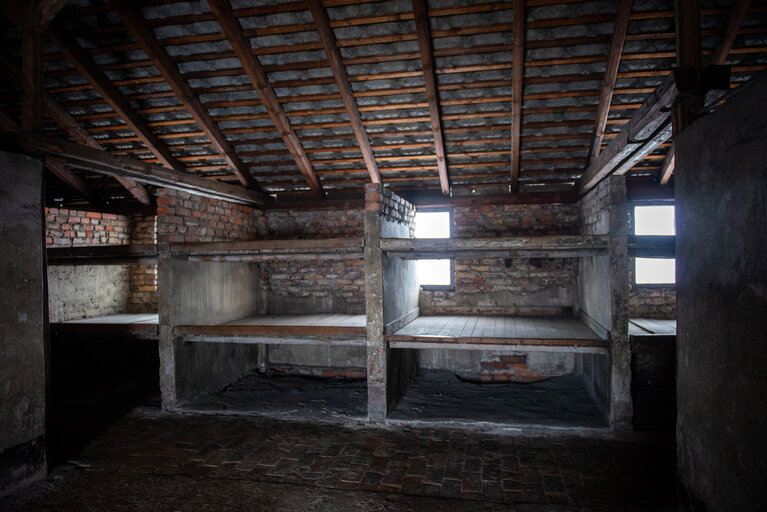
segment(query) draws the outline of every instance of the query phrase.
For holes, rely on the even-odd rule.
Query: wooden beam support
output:
[[[42,99],[43,86],[42,45],[41,34],[38,28],[38,2],[34,0],[27,0],[21,8],[22,60],[22,113],[21,126],[23,130],[42,130]]]
[[[49,158],[45,158],[45,167],[55,175],[69,187],[76,191],[93,205],[98,205],[99,203],[95,195],[81,178],[80,178],[64,164],[62,162],[53,160]]]
[[[95,63],[88,54],[58,23],[54,21],[46,32],[48,36],[65,56],[89,82],[112,108],[115,112],[141,140],[144,144],[158,159],[165,167],[183,172],[185,167],[173,157],[168,149],[151,130],[147,124],[130,106],[128,102],[99,67]]]
[[[607,62],[596,118],[596,123],[590,150],[590,161],[594,161],[598,156],[600,152],[612,99],[622,53],[626,37],[633,0],[620,0],[613,28],[610,51]]]
[[[180,73],[176,65],[158,41],[153,31],[141,14],[133,1],[123,0],[117,0],[114,4],[124,24],[161,74],[186,109],[192,116],[197,124],[219,153],[224,159],[231,170],[243,186],[255,189],[259,188],[249,169],[239,157],[234,149],[194,92]]]
[[[413,9],[423,73],[432,129],[434,137],[434,142],[441,188],[443,194],[448,195],[450,190],[444,141],[443,137],[439,101],[439,95],[437,86],[431,37],[426,0],[412,0]]]
[[[711,58],[710,64],[715,65],[724,65],[728,55],[736,38],[751,3],[751,0],[738,0],[732,7],[726,28],[724,32],[719,40]]]
[[[92,148],[104,150],[102,146],[60,105],[55,100],[49,93],[43,91],[43,102],[45,111],[51,119],[55,122],[71,137],[77,142]],[[123,186],[141,203],[148,206],[152,205],[153,201],[146,189],[139,182],[123,177],[116,177],[117,181]],[[20,76],[17,70],[6,61],[2,61],[1,65],[3,72],[13,80],[20,81]],[[57,165],[57,170],[51,169],[57,175],[62,169],[72,173],[62,165]],[[82,180],[76,179],[83,184]],[[64,179],[69,183],[71,181]]]
[[[224,183],[195,176],[185,172],[165,168],[130,157],[120,156],[65,140],[33,133],[20,133],[17,138],[18,145],[27,150],[40,152],[103,175],[126,177],[142,183],[179,190],[193,194],[237,203],[257,206],[271,202],[271,198],[265,194]]]
[[[685,75],[680,71],[669,75],[640,108],[635,111],[631,119],[621,131],[588,167],[576,184],[580,193],[586,193],[602,180],[615,172],[625,173],[638,161],[658,146],[670,138],[671,132],[669,125],[669,111],[680,93],[676,75]],[[686,79],[681,82],[689,83]]]
[[[315,23],[318,32],[326,53],[331,68],[334,74],[341,98],[343,102],[367,169],[373,183],[381,183],[382,179],[374,156],[368,136],[361,118],[359,110],[342,57],[338,48],[335,36],[330,24],[328,16],[321,0],[310,0],[309,4]]]
[[[512,48],[513,46],[512,67],[512,115],[511,138],[511,180],[510,193],[517,193],[519,189],[520,156],[521,138],[522,110],[524,67],[524,50],[526,17],[525,6],[525,0],[514,0],[513,8],[514,16]]]
[[[63,7],[65,6],[68,0],[38,0],[39,7],[38,8],[38,29],[40,32],[44,32]]]
[[[676,135],[688,126],[692,114],[703,107],[703,100],[700,85],[701,73],[702,75],[700,28],[701,24],[699,0],[675,0],[674,7],[674,14],[676,33],[676,60],[677,68],[690,75],[690,82],[694,87],[692,91],[684,96],[674,107],[673,113],[674,133]]]
[[[233,12],[228,0],[209,0],[209,4],[216,17],[218,22],[251,81],[270,117],[315,197],[324,198],[325,194],[315,171],[289,121],[261,65],[256,58],[248,41],[243,34],[243,30]]]
[[[671,146],[668,150],[666,157],[663,162],[660,174],[660,185],[667,185],[674,171],[675,165],[675,146],[673,142]]]

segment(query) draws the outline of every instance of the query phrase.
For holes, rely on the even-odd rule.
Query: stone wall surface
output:
[[[70,320],[126,313],[129,309],[129,303],[131,274],[127,265],[50,265],[48,271],[49,321],[54,323]]]
[[[490,310],[498,314],[538,314],[561,313],[563,308],[571,308],[573,300],[573,289],[577,275],[577,260],[568,258],[564,259],[519,258],[509,259],[488,258],[484,259],[458,259],[455,263],[455,286],[453,290],[421,291],[420,304],[423,313],[467,313]],[[460,206],[453,209],[454,227],[454,237],[460,238],[479,237],[502,237],[577,234],[579,225],[578,211],[574,204],[557,203],[545,205],[519,205],[513,204]]]
[[[661,288],[635,287],[630,290],[629,299],[629,314],[631,318],[672,319],[676,318],[676,288]]]
[[[45,208],[46,230],[46,246],[51,247],[63,247],[101,245],[118,245],[130,243],[130,236],[129,219],[125,216],[105,213],[57,208]]]
[[[767,135],[767,75],[763,72],[749,83],[738,86],[738,93],[712,114],[699,117],[676,137],[675,193],[678,231],[676,240],[677,290],[677,417],[676,428],[678,472],[682,485],[687,489],[680,509],[714,512],[740,510],[767,510],[767,487],[764,482],[767,471],[767,399],[767,313],[767,230],[763,227],[767,207],[767,160],[764,153]]]
[[[1,280],[3,292],[0,296],[0,496],[28,482],[45,476],[46,464],[45,439],[46,357],[43,268],[44,235],[43,230],[42,182],[43,176],[42,163],[38,160],[22,155],[0,152],[0,241],[4,249],[0,252],[0,267],[3,271]]]
[[[256,240],[266,237],[266,218],[261,211],[254,208],[225,201],[207,198],[171,189],[157,189],[157,241],[161,243],[230,241],[241,240]]]

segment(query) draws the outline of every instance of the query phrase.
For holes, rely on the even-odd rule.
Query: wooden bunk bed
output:
[[[55,336],[68,337],[86,337],[115,335],[132,337],[136,339],[157,341],[159,334],[157,313],[139,314],[124,313],[50,323],[51,334]],[[48,265],[137,265],[156,264],[158,260],[158,246],[154,244],[132,244],[128,245],[118,245],[48,248],[46,252]]]

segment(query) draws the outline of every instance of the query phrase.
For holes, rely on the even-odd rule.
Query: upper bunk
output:
[[[350,237],[346,238],[308,239],[276,239],[247,241],[225,242],[175,243],[169,245],[168,252],[175,257],[184,258],[190,261],[233,262],[248,262],[293,260],[358,259],[363,257],[364,241],[363,237]]]
[[[121,265],[126,264],[133,265],[156,264],[159,252],[157,244],[125,244],[121,245],[108,245],[61,247],[49,247],[46,251],[48,265]]]
[[[51,334],[56,337],[68,338],[73,337],[118,336],[125,336],[142,340],[157,340],[159,335],[158,322],[158,314],[154,313],[146,314],[118,314],[56,322],[50,324]]]
[[[582,257],[607,254],[609,244],[609,235],[544,235],[542,236],[478,238],[443,238],[427,239],[405,238],[380,238],[380,248],[384,253],[405,259],[441,259],[464,258],[561,258]]]

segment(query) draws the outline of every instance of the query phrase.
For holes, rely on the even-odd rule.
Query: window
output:
[[[450,238],[452,233],[452,210],[428,210],[416,212],[415,223],[415,238]],[[426,289],[445,289],[453,286],[454,266],[453,260],[444,259],[440,260],[417,260],[418,283]]]
[[[632,223],[633,233],[639,241],[643,237],[675,236],[675,213],[673,204],[655,204],[653,205],[638,205],[633,207]],[[675,258],[656,258],[636,257],[634,261],[634,283],[638,285],[670,285],[675,283]]]

